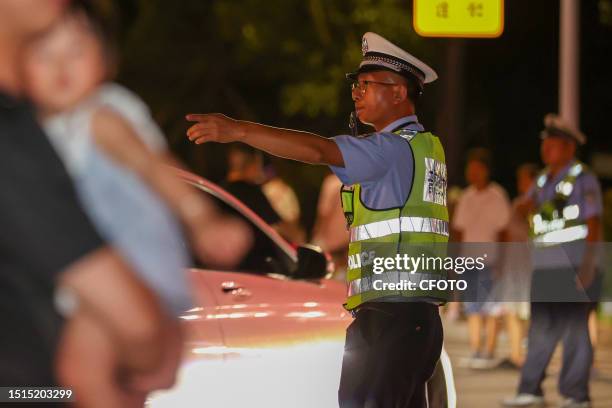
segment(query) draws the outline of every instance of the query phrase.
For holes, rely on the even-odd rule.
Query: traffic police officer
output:
[[[274,155],[308,163],[329,165],[344,184],[341,195],[350,233],[347,309],[356,317],[347,332],[339,395],[340,407],[427,407],[426,385],[440,356],[443,334],[437,306],[444,301],[444,291],[416,286],[412,290],[391,285],[382,287],[382,282],[396,284],[407,280],[414,284],[426,279],[429,283],[443,280],[444,276],[439,270],[411,273],[397,269],[374,274],[372,268],[372,258],[401,254],[414,255],[430,243],[440,243],[444,246],[448,239],[448,215],[446,207],[446,168],[443,148],[438,138],[423,128],[415,113],[415,102],[422,93],[423,85],[438,79],[434,70],[410,54],[375,33],[366,33],[362,40],[363,59],[357,71],[346,76],[352,81],[352,95],[358,120],[374,127],[375,133],[358,137],[343,135],[329,139],[311,133],[277,128],[232,119],[222,115],[188,115],[186,119],[196,122],[188,131],[188,137],[197,144],[212,141],[223,143],[237,141],[246,143]]]
[[[588,317],[592,303],[587,302],[588,296],[597,285],[597,254],[595,242],[601,241],[601,224],[602,204],[600,187],[596,178],[585,165],[575,158],[576,146],[586,143],[586,137],[579,131],[572,128],[556,115],[550,114],[545,117],[545,129],[542,133],[541,157],[547,166],[537,178],[535,184],[527,195],[524,207],[531,210],[529,218],[534,249],[534,275],[532,286],[531,323],[528,336],[528,353],[523,367],[517,396],[504,401],[504,406],[525,407],[545,406],[541,385],[548,364],[558,342],[563,342],[563,365],[559,379],[559,390],[563,398],[562,408],[590,408],[588,385],[593,353],[588,331]]]

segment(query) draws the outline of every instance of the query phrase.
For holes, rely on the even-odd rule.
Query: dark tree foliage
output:
[[[360,38],[365,31],[375,31],[428,62],[439,72],[441,80],[427,87],[418,108],[419,117],[429,130],[443,129],[448,87],[443,82],[456,67],[448,63],[446,52],[449,40],[418,37],[412,26],[412,0],[98,0],[105,11],[118,17],[119,36],[122,61],[119,80],[142,96],[165,131],[173,151],[195,171],[214,180],[223,179],[225,146],[212,144],[197,147],[186,142],[184,114],[191,112],[221,112],[237,118],[259,121],[267,124],[309,130],[327,136],[347,132],[348,114],[352,109],[349,88],[343,74],[355,69],[360,59]],[[508,189],[513,192],[515,168],[522,162],[539,160],[538,136],[544,114],[557,110],[559,0],[505,0],[505,33],[498,39],[462,40],[464,77],[460,99],[459,143],[453,144],[461,158],[465,149],[476,146],[489,147],[494,153],[493,174]],[[604,119],[612,106],[610,93],[612,79],[606,57],[612,50],[612,0],[581,0],[581,124],[590,141],[581,154],[587,162],[592,152],[610,150],[608,126]],[[319,184],[326,171],[323,167],[312,167],[269,157],[281,176],[297,189],[306,223],[310,224],[314,214]],[[461,166],[454,171],[454,180],[460,180]]]
[[[395,0],[348,0],[338,1],[316,0],[221,0],[213,1],[191,0],[132,0],[118,3],[120,13],[131,12],[130,18],[123,17],[124,25],[121,44],[122,60],[119,80],[140,94],[151,105],[156,118],[165,130],[174,151],[195,171],[217,181],[224,176],[224,146],[211,144],[197,147],[186,142],[184,115],[189,112],[221,112],[233,117],[264,122],[268,124],[305,129],[329,136],[347,132],[348,115],[352,108],[350,89],[344,75],[358,66],[361,55],[361,35],[367,31],[375,31],[424,58],[434,58],[436,50],[426,48],[412,28],[411,2]],[[278,173],[298,190],[306,220],[313,218],[319,184],[326,170],[322,167],[315,168],[271,158]]]

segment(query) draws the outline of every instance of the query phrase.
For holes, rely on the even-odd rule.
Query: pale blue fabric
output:
[[[169,310],[176,315],[192,307],[185,268],[189,266],[190,258],[184,242],[181,228],[167,207],[136,175],[114,162],[90,142],[85,154],[84,166],[75,179],[76,190],[87,214],[101,235],[109,244],[113,245],[138,274],[161,298]]]

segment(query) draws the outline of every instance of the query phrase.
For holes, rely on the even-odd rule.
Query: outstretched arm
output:
[[[256,123],[236,120],[221,114],[190,114],[186,116],[188,121],[197,122],[187,130],[188,138],[197,144],[208,142],[217,142],[221,143],[240,142],[247,144],[276,156],[290,159],[311,164],[320,164],[344,167],[344,162],[340,150],[334,141],[312,133],[268,126]]]

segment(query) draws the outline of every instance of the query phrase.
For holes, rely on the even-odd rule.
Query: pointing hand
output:
[[[221,114],[189,114],[185,117],[189,122],[197,122],[187,130],[187,135],[189,140],[197,144],[208,142],[228,143],[240,140],[243,134],[241,122]]]

